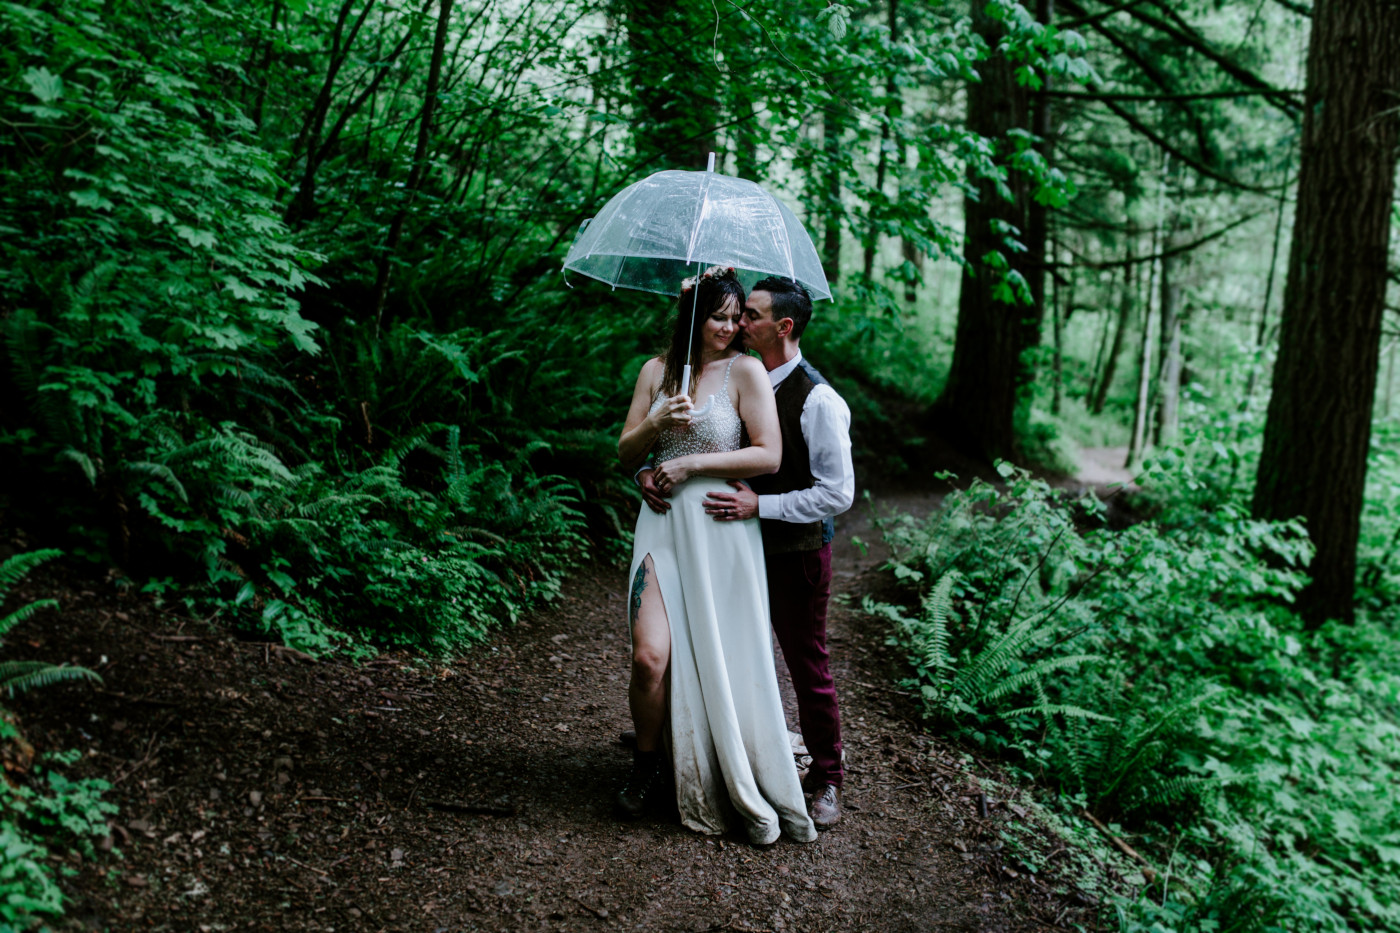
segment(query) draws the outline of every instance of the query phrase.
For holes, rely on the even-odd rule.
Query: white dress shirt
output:
[[[814,481],[811,487],[779,494],[759,495],[758,517],[797,523],[807,523],[824,520],[847,511],[854,502],[855,484],[849,433],[851,416],[847,405],[830,385],[816,384],[807,397],[800,418],[801,433],[809,451],[810,469]],[[802,359],[800,350],[795,357],[767,374],[775,391],[783,380],[797,368]]]

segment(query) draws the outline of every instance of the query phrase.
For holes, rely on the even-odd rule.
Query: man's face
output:
[[[749,295],[741,321],[744,346],[761,354],[777,345],[781,339],[778,330],[778,323],[772,319],[772,294],[765,291],[753,291]]]

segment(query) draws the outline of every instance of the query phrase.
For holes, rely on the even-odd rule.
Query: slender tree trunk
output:
[[[923,269],[924,257],[917,245],[909,237],[903,237],[901,245],[902,258],[905,262],[909,263],[915,272],[921,274]],[[912,275],[905,281],[904,300],[909,304],[914,304],[917,298],[917,282]]]
[[[270,75],[270,67],[275,47],[277,43],[276,37],[279,18],[283,9],[282,0],[274,0],[268,37],[263,49],[263,53],[256,72],[249,76],[256,84],[256,92],[250,115],[256,131],[261,132],[265,99]]]
[[[316,214],[315,194],[317,162],[315,156],[330,108],[338,75],[349,55],[360,30],[374,5],[373,0],[368,1],[346,34],[345,28],[353,6],[353,0],[343,0],[332,35],[332,49],[326,73],[317,97],[292,150],[293,155],[302,154],[305,158],[301,180],[294,198],[289,202],[286,213],[287,222],[296,228]]]
[[[1183,257],[1169,255],[1180,238],[1180,217],[1173,212],[1164,245],[1158,294],[1160,325],[1160,336],[1157,369],[1157,415],[1154,423],[1153,438],[1156,445],[1170,444],[1175,441],[1179,426],[1179,402],[1182,368],[1182,334],[1183,324],[1181,303],[1182,287],[1179,274],[1188,261]]]
[[[1109,340],[1114,330],[1113,325],[1115,318],[1107,309],[1103,309],[1099,338],[1096,342],[1097,347],[1090,375],[1090,379],[1084,398],[1086,409],[1092,411],[1106,358]]]
[[[1046,261],[1049,236],[1049,215],[1047,206],[1027,196],[1026,201],[1027,222],[1025,230],[1025,274],[1036,312],[1025,319],[1026,333],[1023,339],[1028,348],[1039,343],[1041,325],[1046,305]],[[1053,157],[1053,138],[1054,129],[1053,101],[1050,95],[1052,80],[1048,73],[1043,76],[1043,86],[1034,98],[1031,114],[1031,130],[1037,139],[1035,147],[1049,164]],[[1036,18],[1039,23],[1049,25],[1054,15],[1054,0],[1036,0]]]
[[[1272,242],[1271,258],[1255,341],[1254,358],[1250,368],[1244,395],[1238,410],[1243,413],[1249,410],[1258,382],[1268,337],[1269,309],[1275,283],[1286,202],[1287,188],[1281,188],[1279,196]],[[1242,422],[1241,431],[1245,428]]]
[[[1068,308],[1073,303],[1074,285],[1073,273],[1071,270],[1066,302],[1061,302],[1062,287],[1058,275],[1053,280],[1053,285],[1051,302],[1053,333],[1053,361],[1052,414],[1057,416],[1061,414],[1063,397],[1063,330]],[[1051,255],[1058,259],[1058,245],[1052,240]]]
[[[758,160],[758,148],[762,140],[759,131],[759,123],[754,117],[754,101],[748,84],[744,82],[736,82],[734,86],[735,97],[734,102],[735,118],[739,120],[734,129],[733,136],[735,144],[735,173],[740,177],[751,180],[760,179],[760,170]]]
[[[434,113],[436,108],[453,0],[440,0],[439,14],[427,79],[424,102],[419,121],[418,131],[412,165],[402,195],[404,199],[393,217],[384,247],[379,258],[374,295],[376,337],[380,330],[390,282],[393,256],[399,244],[411,205],[426,176]]]
[[[1032,375],[1022,360],[1036,317],[1035,309],[1018,303],[1005,304],[995,296],[996,273],[985,265],[984,256],[996,251],[1005,257],[1010,267],[1025,273],[1025,257],[1009,252],[996,229],[1006,225],[1026,232],[1028,194],[1024,177],[1013,171],[1007,181],[1012,197],[1008,202],[985,180],[975,179],[977,196],[965,198],[964,256],[967,264],[961,283],[953,356],[947,382],[936,407],[945,428],[959,446],[986,461],[1012,457],[1015,446],[1014,424],[1020,393]],[[997,47],[1003,32],[986,12],[984,0],[970,0],[973,27],[993,51],[978,66],[981,79],[967,88],[967,122],[969,129],[1004,146],[1010,130],[1029,127],[1029,92],[1015,80],[1014,66]]]
[[[1396,91],[1400,86],[1400,10],[1394,0],[1314,0],[1312,11],[1297,210],[1290,252],[1276,363],[1253,504],[1255,516],[1266,519],[1304,518],[1317,553],[1310,567],[1312,581],[1299,598],[1298,609],[1311,626],[1332,618],[1353,622],[1357,547],[1379,361],[1398,142],[1400,138]]]
[[[618,0],[618,8],[625,25],[631,61],[639,63],[630,80],[634,104],[633,141],[639,166],[645,173],[672,168],[704,169],[711,151],[717,151],[718,98],[714,91],[715,75],[708,38],[699,41],[690,7],[659,4],[646,0]],[[706,6],[702,12],[708,22],[711,8]]]
[[[870,205],[870,217],[864,246],[863,269],[865,278],[868,282],[873,278],[875,258],[877,254],[880,238],[877,220],[882,204],[888,168],[888,156],[887,147],[890,136],[890,123],[899,112],[899,92],[892,71],[885,85],[886,102],[884,111],[885,119],[881,126],[875,185],[875,202]],[[887,11],[887,24],[891,44],[898,42],[898,0],[889,0]]]
[[[823,190],[823,219],[824,223],[822,259],[825,274],[829,282],[834,284],[839,280],[841,268],[841,229],[843,218],[841,175],[843,164],[841,145],[845,122],[839,109],[841,102],[833,98],[823,118],[822,127],[823,168],[821,182]]]
[[[1151,299],[1156,264],[1151,264],[1142,311],[1142,327],[1138,352],[1138,380],[1134,408],[1134,416],[1129,448],[1125,465],[1132,468],[1140,462],[1145,449],[1150,409],[1149,402],[1151,387],[1151,346],[1154,318]],[[1155,254],[1158,243],[1154,235],[1153,242],[1153,251]]]
[[[1391,415],[1392,401],[1394,393],[1395,361],[1397,346],[1400,345],[1400,341],[1392,340],[1386,351],[1386,377],[1382,416],[1387,418]]]
[[[1112,343],[1104,365],[1103,376],[1097,387],[1091,408],[1092,412],[1097,415],[1102,413],[1116,374],[1118,360],[1122,352],[1135,304],[1135,282],[1137,265],[1132,262],[1133,252],[1130,238],[1128,256],[1129,263],[1124,267],[1124,276],[1121,296],[1116,325],[1114,326]]]

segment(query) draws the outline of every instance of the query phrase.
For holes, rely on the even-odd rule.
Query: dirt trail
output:
[[[29,623],[8,640],[13,655],[73,661],[101,670],[102,692],[68,686],[32,693],[14,704],[36,745],[83,748],[90,773],[114,776],[122,816],[113,839],[125,858],[72,863],[78,873],[62,882],[74,900],[63,929],[214,931],[724,930],[896,931],[1061,929],[1092,921],[1088,912],[1002,865],[998,832],[1013,815],[1004,801],[979,817],[978,780],[955,750],[916,725],[912,701],[894,688],[901,663],[879,623],[859,612],[859,595],[877,586],[878,547],[863,557],[849,540],[876,538],[860,506],[839,528],[831,644],[843,709],[848,770],[844,821],[813,844],[754,849],[735,836],[708,839],[663,819],[620,825],[610,816],[610,799],[630,759],[615,737],[627,726],[623,567],[595,566],[574,575],[559,602],[450,665],[394,654],[359,667],[343,662],[306,663],[77,577],[35,574],[27,595],[59,595],[63,609]],[[879,503],[922,512],[938,499],[934,493],[904,493]]]

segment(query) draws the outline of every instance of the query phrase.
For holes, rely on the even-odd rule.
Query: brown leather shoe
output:
[[[838,823],[841,817],[840,798],[840,789],[836,785],[825,784],[818,792],[814,794],[811,815],[814,824],[820,830],[828,829]]]

